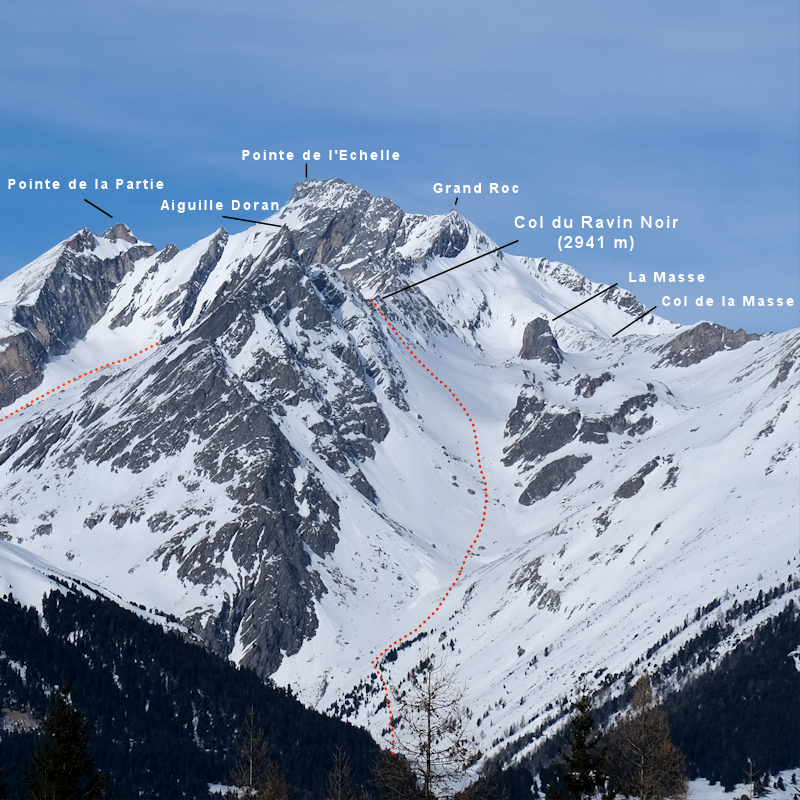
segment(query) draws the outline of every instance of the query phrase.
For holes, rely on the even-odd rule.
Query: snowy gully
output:
[[[477,433],[472,417],[451,388],[425,365],[423,361],[418,357],[396,329],[374,299],[370,299],[374,306],[398,340],[420,367],[426,371],[432,379],[446,389],[465,415],[468,422],[471,426],[477,458],[477,463],[484,489],[484,504],[480,523],[474,538],[467,548],[455,578],[435,608],[412,630],[401,636],[382,651],[371,661],[373,667],[384,688],[387,707],[390,717],[392,752],[395,752],[396,743],[389,687],[380,669],[380,661],[394,648],[414,635],[428,624],[442,606],[462,576],[468,558],[476,544],[485,524],[488,501],[488,487],[482,465]]]

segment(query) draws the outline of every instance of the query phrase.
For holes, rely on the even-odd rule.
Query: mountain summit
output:
[[[37,604],[51,576],[83,582],[115,598],[172,614],[214,651],[293,688],[306,703],[356,720],[378,735],[388,724],[369,661],[394,641],[422,625],[453,581],[483,515],[483,473],[490,493],[484,534],[466,562],[463,578],[420,635],[446,649],[466,688],[474,719],[490,719],[474,733],[484,755],[518,744],[581,679],[590,683],[660,664],[704,624],[696,609],[725,608],[786,581],[797,528],[798,330],[758,337],[707,323],[684,327],[651,315],[615,338],[611,335],[646,310],[633,295],[617,287],[556,321],[554,317],[604,288],[565,264],[497,252],[384,301],[383,296],[498,246],[457,212],[431,217],[406,214],[396,204],[341,181],[307,181],[295,185],[291,200],[263,226],[232,234],[222,228],[183,251],[144,244],[119,223],[99,237],[84,229],[0,283],[0,575],[5,591]],[[385,669],[398,683],[421,657],[415,645],[394,652]],[[475,431],[484,457],[476,464]]]

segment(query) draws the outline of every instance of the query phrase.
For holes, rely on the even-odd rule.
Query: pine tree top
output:
[[[44,738],[32,758],[33,770],[25,770],[25,782],[27,790],[35,800],[47,800],[51,798],[61,800],[93,800],[102,794],[105,779],[95,770],[94,760],[88,756],[89,726],[79,710],[71,705],[68,687],[61,687],[43,722]]]

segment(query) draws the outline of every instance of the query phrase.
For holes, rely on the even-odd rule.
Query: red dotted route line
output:
[[[76,376],[70,379],[17,408],[0,418],[0,421],[4,421],[15,414],[31,406],[36,402],[45,399],[56,392],[57,390],[62,389],[82,378],[102,370],[113,365],[121,364],[130,360],[158,346],[160,342],[155,343],[125,358],[105,364]]]
[[[447,390],[464,413],[471,426],[474,439],[478,465],[484,489],[484,504],[481,521],[476,534],[473,540],[467,549],[457,574],[455,578],[436,607],[417,627],[397,639],[370,662],[384,687],[388,712],[390,716],[390,728],[392,743],[392,752],[394,752],[396,743],[388,684],[384,678],[378,665],[381,658],[399,644],[413,636],[427,624],[441,607],[462,576],[468,557],[478,540],[485,523],[488,500],[488,487],[482,465],[477,433],[471,416],[454,392],[433,372],[426,365],[414,352],[382,311],[375,300],[370,299],[374,306],[386,322],[389,328],[394,334],[416,362],[427,371],[430,376]]]

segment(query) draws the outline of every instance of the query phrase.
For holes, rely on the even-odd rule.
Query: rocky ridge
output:
[[[485,540],[469,559],[469,579],[450,594],[448,611],[432,623],[469,679],[476,717],[493,705],[499,729],[531,730],[505,705],[508,686],[534,701],[533,718],[583,671],[626,670],[695,606],[786,569],[781,549],[798,512],[790,488],[797,471],[797,332],[759,337],[703,324],[684,328],[655,317],[616,340],[612,334],[644,309],[631,294],[618,289],[560,319],[554,318],[600,288],[568,265],[498,253],[384,301],[383,295],[497,246],[456,212],[430,218],[405,213],[390,201],[339,181],[303,181],[271,221],[283,227],[230,233],[222,228],[184,251],[143,245],[122,225],[97,236],[85,230],[0,284],[0,388],[5,409],[104,359],[158,340],[161,346],[129,368],[113,367],[0,424],[0,537],[55,567],[130,600],[171,613],[216,651],[296,689],[307,703],[349,714],[378,734],[386,725],[371,687],[368,660],[392,638],[414,628],[451,580],[478,516],[480,483],[471,434],[450,399],[399,343],[371,301],[373,297],[427,366],[453,386],[477,423],[491,497]],[[743,557],[755,526],[768,540],[757,565]],[[389,672],[401,680],[419,653],[413,646],[399,653]],[[679,579],[688,552],[697,573],[718,575],[718,583]],[[487,753],[513,734],[482,737],[486,729],[474,733]],[[585,639],[614,619],[614,642]],[[671,586],[659,616],[650,614],[662,586]]]

